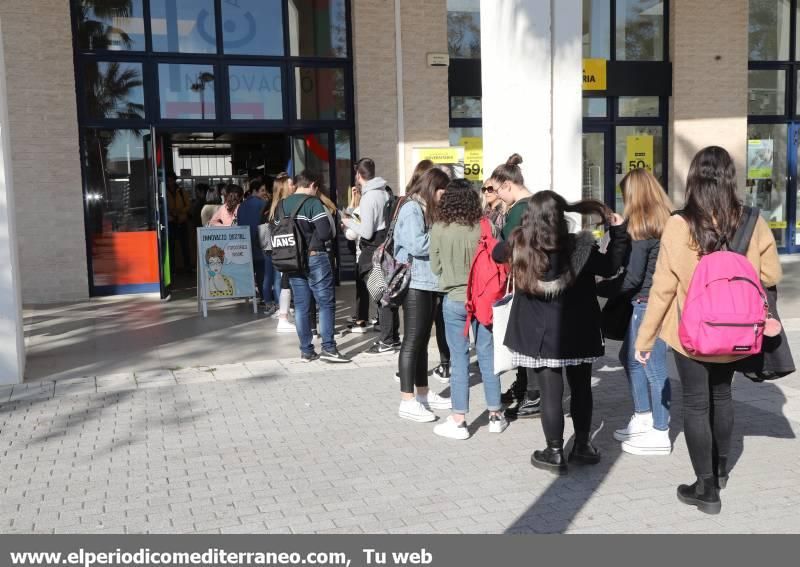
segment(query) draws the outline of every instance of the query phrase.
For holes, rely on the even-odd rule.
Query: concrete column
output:
[[[25,359],[21,290],[17,246],[16,221],[11,164],[11,152],[8,126],[9,122],[7,105],[5,63],[2,38],[3,30],[0,20],[0,267],[0,337],[4,338],[0,342],[0,384],[11,384],[23,382]]]
[[[721,145],[730,152],[736,164],[740,188],[744,187],[746,171],[748,60],[748,0],[673,0],[671,4],[670,43],[673,68],[673,95],[671,99],[671,114],[669,151],[671,163],[669,181],[670,194],[678,205],[682,205],[685,195],[685,181],[691,161],[697,151],[709,145]]]
[[[521,154],[524,160],[522,168],[530,190],[554,189],[571,201],[581,197],[582,69],[582,25],[580,0],[481,0],[483,118],[484,160],[487,175],[514,152]]]

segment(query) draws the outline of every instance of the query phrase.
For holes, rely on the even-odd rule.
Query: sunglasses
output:
[[[492,186],[485,186],[481,188],[481,192],[484,193],[495,193],[496,191],[494,187]]]

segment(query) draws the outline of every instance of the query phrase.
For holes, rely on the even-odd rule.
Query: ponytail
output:
[[[567,204],[564,208],[564,213],[576,213],[581,215],[590,216],[590,215],[599,217],[600,220],[594,224],[599,225],[607,222],[613,214],[613,211],[606,205],[600,201],[592,199],[586,199],[575,203]]]

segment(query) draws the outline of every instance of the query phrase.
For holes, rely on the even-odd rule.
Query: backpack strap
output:
[[[294,210],[291,216],[292,219],[296,218],[296,217],[300,210],[306,202],[312,198],[312,196],[306,196],[299,204]]]
[[[465,305],[467,316],[464,329],[464,336],[468,336],[475,310],[472,298],[473,283],[475,276],[475,266],[478,259],[478,253],[482,245],[484,245],[487,239],[493,236],[491,223],[488,218],[484,216],[480,222],[481,232],[476,246],[476,250],[471,263],[467,281],[466,294],[466,300]]]
[[[405,196],[400,198],[392,217],[390,226],[386,230],[385,244],[389,242],[393,236],[393,234],[399,213],[402,206],[408,202],[408,200]]]
[[[760,209],[751,207],[744,207],[743,210],[739,228],[737,230],[732,241],[729,246],[730,251],[746,256],[752,236],[760,214]]]

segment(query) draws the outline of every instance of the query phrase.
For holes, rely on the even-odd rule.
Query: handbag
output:
[[[407,202],[404,197],[397,207],[384,241],[373,254],[373,267],[367,282],[367,287],[371,297],[385,307],[396,307],[401,304],[409,287],[411,278],[411,262],[400,262],[396,260],[393,251],[394,246],[393,235],[400,209]]]
[[[514,297],[513,280],[513,275],[510,274],[507,283],[505,296],[493,304],[493,341],[494,371],[497,375],[511,370],[516,367],[513,362],[513,351],[504,345],[504,341],[507,329]]]
[[[734,363],[736,370],[740,372],[746,377],[755,382],[761,382],[781,378],[794,373],[796,369],[786,333],[781,324],[781,332],[775,336],[764,336],[761,353],[747,357]],[[777,309],[777,287],[766,288],[770,316],[780,321]]]
[[[633,313],[632,296],[628,293],[623,293],[608,300],[602,310],[601,315],[601,327],[604,338],[619,341],[624,340],[627,335]]]

